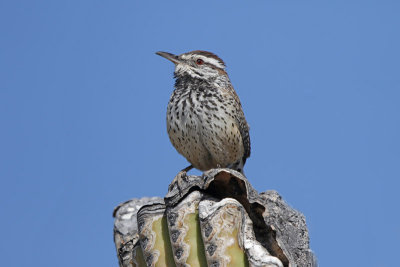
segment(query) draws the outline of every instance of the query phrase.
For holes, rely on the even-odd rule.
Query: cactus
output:
[[[275,190],[259,194],[242,174],[230,169],[213,169],[200,176],[188,176],[184,173],[179,173],[164,199],[157,197],[151,198],[133,199],[119,205],[114,212],[115,221],[114,230],[114,238],[120,267],[147,266],[268,266],[272,267],[295,266],[317,266],[316,258],[309,247],[309,239],[304,217],[301,213],[288,206]]]

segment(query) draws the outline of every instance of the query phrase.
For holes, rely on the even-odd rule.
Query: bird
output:
[[[243,173],[243,168],[247,159],[250,155],[251,149],[249,130],[249,126],[246,120],[239,97],[233,87],[226,71],[226,66],[223,60],[214,53],[201,50],[197,50],[177,55],[160,51],[155,53],[169,60],[175,64],[174,76],[175,80],[175,86],[167,107],[167,130],[170,141],[177,151],[187,159],[191,165],[181,171],[186,172],[194,168],[204,171],[216,168],[229,168]]]

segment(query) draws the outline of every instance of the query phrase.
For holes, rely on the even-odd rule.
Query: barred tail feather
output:
[[[229,165],[228,168],[235,170],[242,173],[243,174],[244,174],[244,170],[243,169],[246,161],[246,157],[241,158],[239,161],[238,161],[234,163]]]

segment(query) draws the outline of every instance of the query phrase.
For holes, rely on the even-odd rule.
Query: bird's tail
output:
[[[242,157],[244,158],[242,158],[236,162],[232,164],[229,165],[228,168],[235,170],[242,173],[244,176],[244,170],[243,170],[246,160],[246,158]]]

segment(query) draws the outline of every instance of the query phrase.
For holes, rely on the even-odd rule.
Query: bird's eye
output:
[[[196,62],[196,64],[201,65],[205,62],[201,59],[197,59]]]

